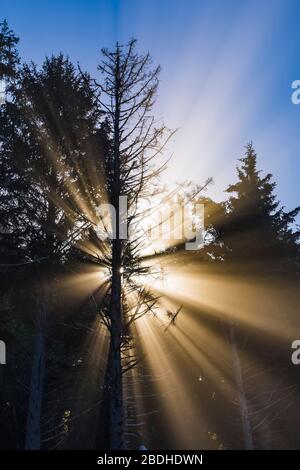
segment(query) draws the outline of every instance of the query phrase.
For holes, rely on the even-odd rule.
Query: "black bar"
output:
[[[292,465],[296,458],[300,460],[300,450],[267,450],[242,451],[226,450],[220,451],[194,450],[176,451],[172,450],[154,451],[150,450],[144,451],[82,451],[78,450],[70,451],[18,451],[2,450],[0,453],[0,468],[4,468],[6,462],[11,465],[34,468],[54,468],[59,465],[67,465],[67,468],[98,468],[110,466],[120,468],[141,468],[149,466],[158,465],[162,466],[169,465],[201,466],[230,465],[235,467],[244,468],[245,464],[250,465],[265,465],[268,469],[272,464],[286,467],[289,463]]]

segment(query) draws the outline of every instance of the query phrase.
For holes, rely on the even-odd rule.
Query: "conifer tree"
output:
[[[110,343],[105,382],[105,400],[108,412],[108,434],[107,446],[111,449],[124,449],[124,426],[123,375],[125,371],[134,366],[135,362],[127,353],[131,349],[130,338],[130,327],[135,320],[152,309],[155,302],[150,292],[142,286],[135,285],[134,277],[146,271],[139,263],[141,236],[137,229],[138,211],[138,203],[144,197],[151,197],[155,189],[156,178],[165,166],[165,162],[160,162],[154,167],[154,158],[160,156],[165,145],[172,134],[162,125],[157,125],[152,114],[152,109],[157,89],[160,67],[152,67],[150,54],[141,55],[136,52],[136,40],[131,40],[127,46],[116,45],[115,50],[102,49],[103,59],[99,67],[104,79],[99,83],[95,81],[95,89],[100,105],[106,116],[112,147],[106,158],[106,183],[108,198],[115,210],[115,233],[110,245],[111,255],[108,259],[102,256],[111,274],[108,305],[105,310],[102,304],[102,315],[110,334]],[[126,284],[128,292],[135,292],[137,299],[135,306],[128,307],[125,289]],[[127,215],[120,206],[120,197],[127,198]],[[133,237],[126,236],[134,226],[137,231]]]
[[[285,269],[295,273],[299,272],[299,242],[300,232],[296,229],[296,218],[300,210],[300,206],[291,211],[286,212],[277,199],[275,193],[276,184],[272,179],[270,172],[263,177],[257,167],[257,157],[253,146],[250,142],[246,147],[246,152],[244,157],[240,159],[241,165],[237,168],[238,180],[235,184],[230,185],[226,190],[230,195],[228,207],[229,212],[224,233],[227,246],[230,251],[229,259],[242,262],[244,260],[260,262],[266,269],[277,270]]]
[[[8,81],[16,76],[17,68],[20,62],[19,55],[16,47],[19,41],[19,38],[17,38],[12,30],[11,31],[6,20],[0,23],[0,80]]]

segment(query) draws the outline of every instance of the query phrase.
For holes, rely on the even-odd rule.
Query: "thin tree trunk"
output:
[[[232,318],[229,321],[229,338],[232,351],[234,376],[236,384],[238,396],[240,414],[242,426],[244,444],[244,448],[250,450],[254,449],[253,442],[252,429],[250,419],[249,408],[244,386],[241,364],[236,341],[236,338],[234,324]]]
[[[120,213],[119,201],[121,189],[120,188],[120,132],[119,128],[120,122],[120,68],[119,46],[117,45],[116,57],[115,80],[115,106],[114,129],[114,152],[113,185],[112,201],[114,205],[116,218],[115,223],[115,232],[112,244],[112,271],[110,313],[110,332],[111,336],[106,376],[106,387],[108,392],[109,404],[109,448],[112,450],[120,450],[124,448],[124,422],[123,399],[122,374],[121,353],[122,331],[123,327],[121,294],[122,290],[121,281],[122,253],[122,243],[120,239],[119,213]]]
[[[111,303],[110,311],[111,329],[110,334],[111,334],[106,376],[106,389],[108,393],[109,420],[108,424],[109,430],[109,446],[111,450],[119,450],[124,448],[123,415],[123,397],[122,376],[121,353],[122,329],[121,285],[121,247],[120,240],[116,239],[113,242],[113,260],[112,265],[113,269],[112,278]]]
[[[41,447],[41,423],[44,387],[45,371],[45,333],[48,310],[48,299],[46,293],[45,287],[43,284],[38,296],[38,308],[36,326],[37,329],[35,339],[32,364],[30,385],[29,394],[28,408],[25,445],[25,450],[39,450]]]

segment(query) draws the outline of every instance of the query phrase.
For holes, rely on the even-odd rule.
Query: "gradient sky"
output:
[[[175,155],[164,178],[171,181],[189,179],[201,184],[209,175],[215,179],[208,194],[219,199],[224,198],[224,190],[228,184],[235,181],[235,167],[246,143],[252,139],[258,154],[259,167],[268,172],[272,172],[278,184],[277,194],[288,209],[300,204],[298,184],[300,173],[300,107],[291,103],[291,83],[300,77],[300,1],[294,0],[205,0],[25,0],[0,0],[0,18],[6,18],[20,39],[20,53],[24,61],[33,60],[40,64],[44,56],[63,51],[75,62],[79,61],[83,67],[95,75],[101,47],[111,47],[117,40],[124,43],[133,37],[138,39],[140,52],[150,50],[154,61],[162,65],[161,81],[156,109],[157,116],[162,118],[168,127],[180,128],[168,150]]]

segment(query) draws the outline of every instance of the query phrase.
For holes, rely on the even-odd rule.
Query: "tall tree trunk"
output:
[[[231,347],[233,359],[233,365],[234,377],[236,385],[238,397],[239,406],[243,435],[244,444],[244,448],[250,450],[254,448],[253,443],[252,428],[250,420],[249,408],[247,398],[245,391],[242,370],[236,339],[234,324],[232,318],[229,321],[229,339]]]
[[[120,132],[119,128],[120,124],[120,66],[119,47],[117,44],[116,57],[115,80],[115,103],[114,126],[114,149],[112,199],[115,210],[115,229],[114,238],[112,244],[112,274],[111,289],[110,312],[110,344],[106,375],[106,389],[108,392],[109,405],[108,403],[109,413],[108,431],[109,435],[109,448],[112,450],[120,450],[124,448],[124,428],[123,394],[122,377],[121,349],[123,322],[122,315],[122,305],[121,296],[122,288],[121,284],[122,280],[121,272],[122,262],[122,242],[120,239],[120,208],[119,204],[121,192],[120,183]]]
[[[29,395],[26,432],[25,443],[25,450],[39,450],[41,447],[41,423],[44,387],[45,373],[45,340],[46,326],[48,311],[48,297],[46,293],[46,287],[43,283],[40,290],[38,293],[36,326],[36,333],[34,345]]]
[[[119,450],[124,448],[123,413],[123,397],[122,376],[121,353],[122,329],[121,283],[121,247],[120,240],[115,239],[113,242],[113,259],[112,266],[113,270],[112,277],[111,300],[110,315],[111,329],[110,334],[111,334],[109,351],[106,375],[106,389],[108,393],[108,408],[109,414],[108,418],[109,448],[112,450]]]

